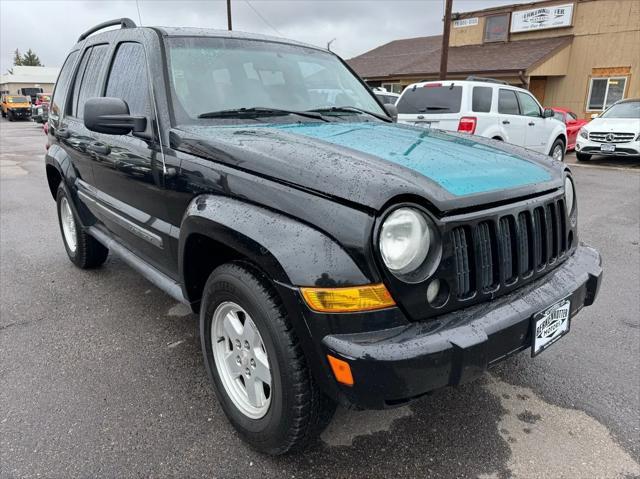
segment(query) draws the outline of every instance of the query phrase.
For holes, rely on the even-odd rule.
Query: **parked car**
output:
[[[526,90],[511,86],[498,80],[482,79],[458,80],[420,82],[407,86],[396,104],[398,111],[398,122],[415,125],[424,128],[434,128],[472,134],[507,142],[551,156],[557,160],[563,161],[567,143],[566,126],[555,118],[552,110],[542,108],[533,95]]]
[[[102,265],[111,251],[157,286],[198,313],[203,360],[222,408],[243,439],[259,450],[274,455],[302,448],[325,427],[337,403],[356,408],[382,409],[402,405],[433,390],[470,381],[507,356],[526,349],[536,356],[564,336],[577,313],[596,299],[602,273],[598,252],[578,241],[577,204],[571,172],[563,163],[518,147],[481,138],[393,123],[370,89],[333,52],[296,42],[242,33],[202,29],[137,27],[127,18],[101,24],[81,35],[61,68],[50,108],[46,177],[56,203],[61,234],[68,258],[81,269]],[[342,88],[336,104],[317,103],[309,90]]]
[[[35,102],[31,108],[31,114],[32,120],[38,123],[43,123],[47,121],[48,117],[48,111],[51,95],[48,93],[37,93]]]
[[[640,99],[627,99],[618,102],[611,106],[601,114],[582,127],[579,132],[576,147],[576,158],[580,161],[587,161],[594,155],[605,155],[635,157],[640,157]]]
[[[588,120],[578,118],[578,116],[573,112],[564,108],[554,107],[550,107],[554,112],[554,117],[566,125],[567,137],[568,144],[567,145],[567,151],[574,150],[576,143],[578,133],[581,127],[588,123]]]
[[[0,104],[2,118],[8,118],[9,121],[13,121],[16,119],[20,119],[29,118],[31,115],[31,103],[29,98],[24,96],[4,95]]]
[[[390,104],[394,106],[400,96],[400,94],[395,93],[387,91],[386,88],[378,87],[373,89],[374,94],[380,101],[384,105]]]

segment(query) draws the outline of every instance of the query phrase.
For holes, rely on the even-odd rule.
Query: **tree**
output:
[[[14,66],[21,66],[22,64],[22,57],[20,53],[19,49],[16,49],[14,53],[14,58],[13,62]]]
[[[29,50],[22,56],[20,65],[27,66],[43,66],[38,56],[31,49],[27,49]],[[18,50],[15,51],[18,53]]]

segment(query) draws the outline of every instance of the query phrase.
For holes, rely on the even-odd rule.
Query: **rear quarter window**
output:
[[[493,92],[493,88],[489,87],[479,87],[475,86],[477,87],[473,87],[472,98],[472,111],[477,112],[485,112],[487,113],[491,111],[492,96]]]
[[[398,112],[404,114],[412,114],[427,113],[431,114],[450,113],[459,113],[461,108],[462,86],[427,86],[425,87],[413,87],[406,89],[397,104]]]

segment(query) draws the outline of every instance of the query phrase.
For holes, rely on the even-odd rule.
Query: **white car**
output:
[[[607,155],[640,157],[640,99],[627,99],[618,102],[611,106],[600,115],[581,128],[578,134],[576,146],[576,156],[578,161],[585,161],[590,159],[592,155]]]
[[[398,122],[431,128],[468,133],[504,141],[546,154],[560,161],[564,159],[567,143],[566,125],[554,118],[553,110],[543,108],[531,93],[526,90],[511,86],[501,81],[486,79],[433,81],[416,83],[406,87],[396,105],[398,112]]]
[[[395,93],[387,91],[386,89],[381,87],[373,88],[373,92],[378,99],[385,105],[390,104],[395,105],[397,101],[400,96],[400,94]]]

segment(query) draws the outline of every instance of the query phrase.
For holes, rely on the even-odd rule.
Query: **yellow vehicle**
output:
[[[1,108],[1,113],[3,118],[6,117],[11,121],[21,118],[27,119],[31,117],[31,103],[30,98],[26,96],[9,95],[5,95],[2,97]]]

